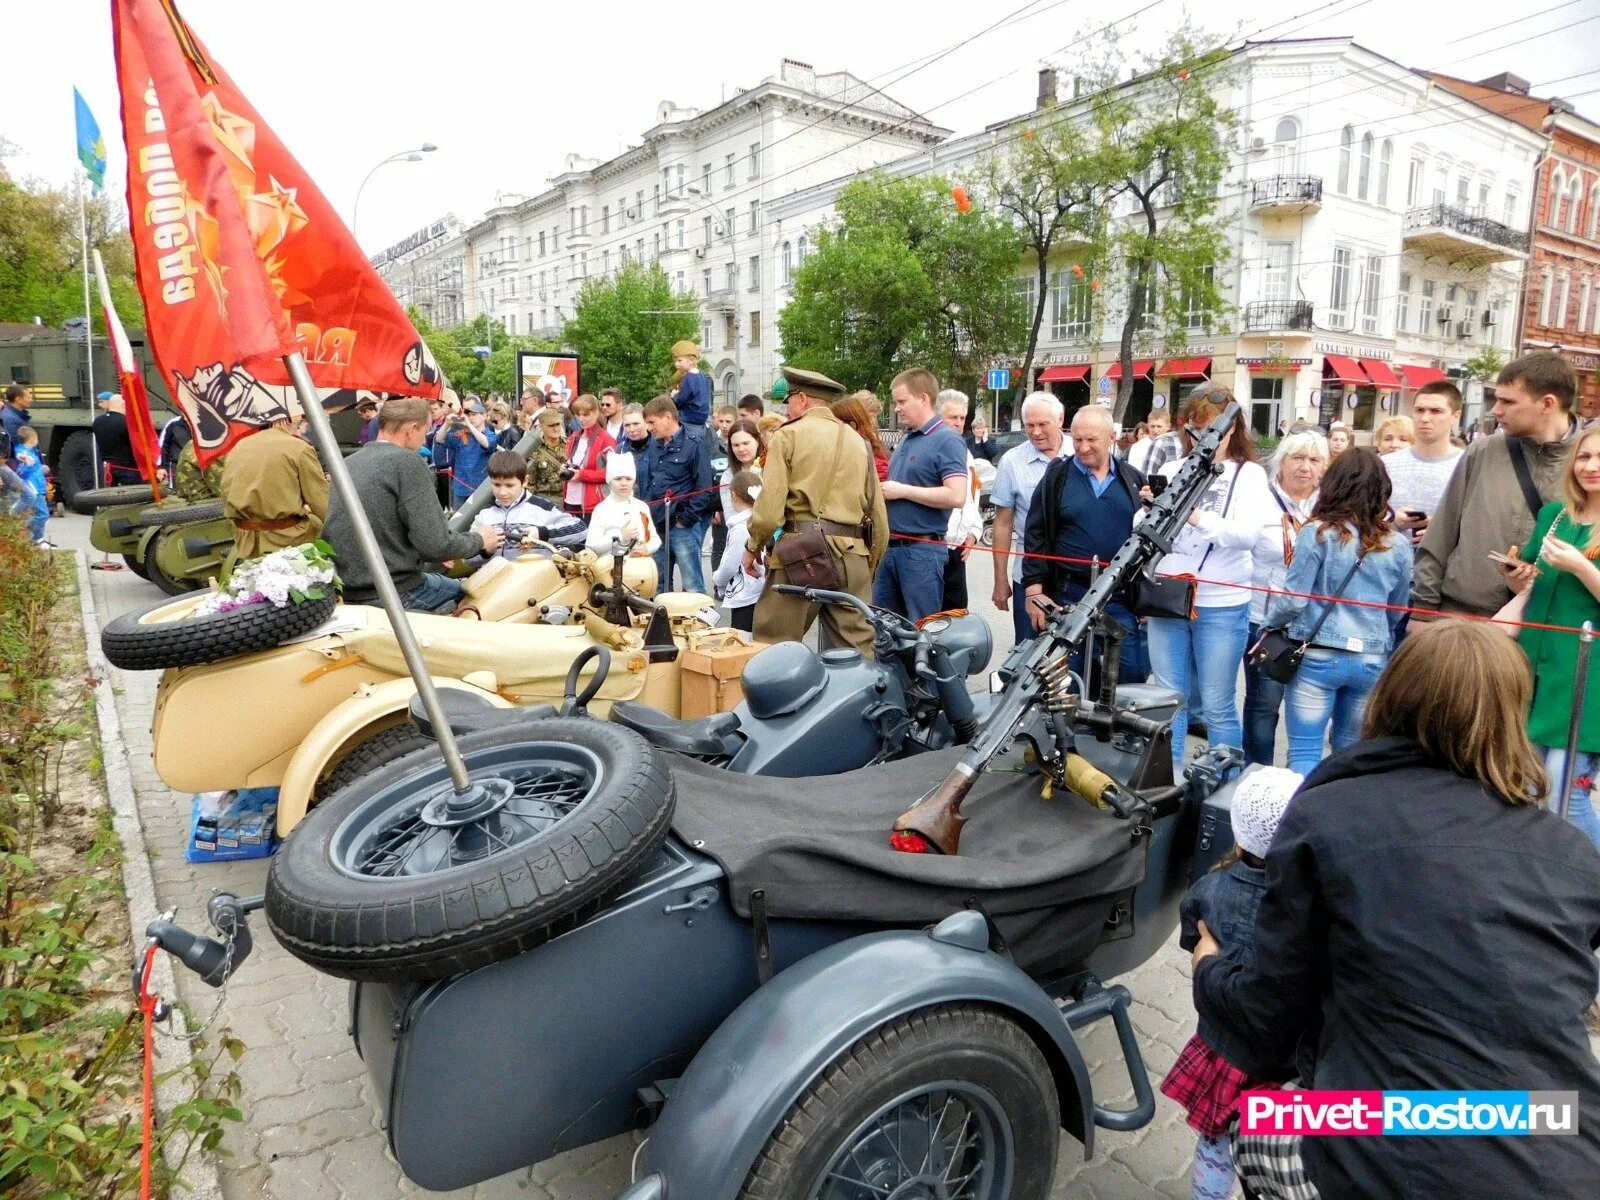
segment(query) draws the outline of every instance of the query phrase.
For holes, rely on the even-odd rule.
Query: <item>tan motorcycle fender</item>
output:
[[[407,677],[364,686],[354,695],[339,704],[318,722],[296,749],[285,770],[278,797],[277,830],[281,840],[302,820],[314,799],[317,782],[345,749],[380,729],[397,723],[395,716],[404,719],[411,699],[416,692],[415,684]],[[478,696],[494,707],[509,708],[513,705],[492,689],[479,688],[455,679],[434,679],[437,689],[451,688]]]

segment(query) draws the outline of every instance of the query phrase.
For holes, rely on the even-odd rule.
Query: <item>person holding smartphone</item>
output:
[[[1453,444],[1451,438],[1462,404],[1461,394],[1457,386],[1446,379],[1423,385],[1414,398],[1412,420],[1415,438],[1414,444],[1380,455],[1390,479],[1395,529],[1409,533],[1414,544],[1420,541],[1464,452]]]

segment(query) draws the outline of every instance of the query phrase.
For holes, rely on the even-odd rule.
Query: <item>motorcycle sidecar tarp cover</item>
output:
[[[1021,969],[1039,975],[1073,965],[1108,937],[1132,934],[1131,916],[1125,915],[1112,933],[1106,926],[1118,902],[1127,901],[1145,873],[1148,838],[1135,839],[1133,824],[1059,789],[1051,800],[1041,798],[1041,777],[1009,769],[1019,757],[1008,753],[977,781],[961,810],[968,816],[957,856],[902,853],[890,848],[888,835],[897,816],[941,782],[964,752],[957,748],[827,777],[771,778],[745,776],[672,754],[678,801],[672,827],[681,838],[718,861],[728,877],[731,903],[740,916],[749,918],[751,892],[763,888],[769,917],[913,926],[931,923],[975,902],[992,918]]]

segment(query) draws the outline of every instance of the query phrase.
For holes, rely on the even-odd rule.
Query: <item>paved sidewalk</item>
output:
[[[347,985],[311,971],[281,949],[258,918],[252,959],[222,994],[218,1023],[228,1025],[248,1048],[238,1068],[244,1080],[244,1124],[229,1130],[219,1171],[226,1200],[374,1200],[401,1195],[430,1195],[402,1178],[376,1120],[376,1103],[361,1061],[347,1035]],[[213,890],[257,892],[265,885],[266,861],[196,865],[185,863],[182,848],[188,835],[190,797],[170,791],[154,773],[150,738],[157,674],[115,672],[112,680],[160,905],[178,908],[181,921],[196,922]],[[1153,1195],[1186,1200],[1193,1139],[1175,1105],[1158,1095],[1158,1116],[1148,1128],[1132,1134],[1098,1133],[1096,1161],[1082,1164],[1078,1144],[1066,1137],[1053,1195],[1061,1200],[1146,1200]],[[635,1139],[621,1136],[451,1195],[498,1200],[612,1200],[627,1184]],[[1174,943],[1138,971],[1121,979],[1137,997],[1133,1015],[1150,1070],[1159,1081],[1194,1028],[1187,958]],[[1101,1103],[1126,1104],[1132,1095],[1111,1027],[1103,1022],[1082,1039]],[[127,570],[91,573],[94,604],[101,622],[159,598],[154,588]],[[198,1020],[206,1019],[219,995],[180,971],[180,991]],[[88,520],[67,517],[51,523],[58,543],[87,550]],[[990,585],[987,556],[974,556],[972,595],[987,596]],[[994,613],[998,647],[1010,645],[1009,618]]]

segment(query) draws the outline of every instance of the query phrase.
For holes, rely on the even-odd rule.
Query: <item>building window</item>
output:
[[[1185,327],[1191,331],[1204,329],[1206,312],[1203,301],[1214,285],[1214,266],[1208,265],[1203,270],[1203,283],[1186,287],[1182,294],[1182,305],[1184,312]]]
[[[1393,154],[1393,140],[1386,138],[1382,144],[1380,153],[1375,201],[1379,206],[1387,206],[1390,174]]]
[[[644,258],[644,239],[641,237],[636,239],[635,246],[635,250],[636,260],[642,263]]]
[[[1518,189],[1514,187],[1508,187],[1505,197],[1503,217],[1503,223],[1513,229],[1520,228],[1521,221],[1520,198]]]
[[[1546,267],[1541,270],[1541,285],[1539,316],[1538,321],[1540,325],[1548,327],[1552,325],[1551,316],[1553,302],[1554,298],[1553,273],[1551,268]]]
[[[1480,182],[1478,190],[1477,205],[1482,215],[1487,216],[1489,209],[1491,186],[1488,181]]]
[[[1330,289],[1330,323],[1336,327],[1346,326],[1349,319],[1349,308],[1351,293],[1351,273],[1354,253],[1348,246],[1335,246],[1333,253]]]
[[[1412,158],[1409,162],[1406,196],[1406,206],[1415,208],[1420,202],[1423,184],[1426,173],[1426,160],[1421,158]]]
[[[709,196],[711,189],[711,181],[713,169],[712,163],[703,163],[702,172],[701,194],[704,196]]]
[[[642,208],[643,200],[643,190],[641,188],[636,191],[634,211],[631,215],[635,220],[642,218],[643,214]]]
[[[1362,330],[1366,333],[1377,333],[1378,327],[1381,294],[1382,268],[1382,258],[1374,253],[1366,257],[1362,301]]]
[[[705,268],[702,272],[702,296],[709,298],[711,291],[711,284],[712,272],[710,268]]]
[[[732,189],[735,185],[735,174],[736,154],[732,153],[728,153],[725,157],[725,164],[724,168],[725,178],[725,189]]]
[[[1410,273],[1402,272],[1399,276],[1396,304],[1396,333],[1402,333],[1408,331],[1410,294],[1412,283],[1412,277]]]
[[[675,292],[682,295],[685,291],[685,273],[682,269],[675,273]]]
[[[1463,173],[1457,178],[1456,205],[1463,209],[1468,207],[1470,203],[1471,185],[1471,178],[1467,173]]]
[[[1445,204],[1448,177],[1448,168],[1444,165],[1440,165],[1435,168],[1434,173],[1431,203],[1436,206]]]
[[[516,313],[509,313],[507,319],[507,332],[514,335],[516,332]]]
[[[702,330],[701,345],[704,351],[709,352],[711,345],[711,326],[709,321],[703,323]]]
[[[1566,328],[1568,321],[1568,313],[1570,297],[1570,288],[1571,278],[1569,274],[1563,273],[1558,280],[1556,307],[1553,320],[1547,323],[1555,328]]]
[[[652,206],[652,214],[658,213],[661,199],[661,185],[657,183],[654,187]]]
[[[1435,284],[1434,280],[1422,279],[1418,308],[1418,319],[1417,332],[1425,336],[1430,335],[1433,317],[1435,293]]]
[[[1370,131],[1363,134],[1360,145],[1360,156],[1357,191],[1359,199],[1366,200],[1369,195],[1369,183],[1372,171],[1375,139]]]
[[[1349,194],[1354,136],[1353,126],[1346,124],[1341,133],[1336,190],[1341,194]]]
[[[1568,223],[1565,228],[1568,232],[1576,233],[1580,225],[1580,211],[1583,197],[1581,176],[1574,175],[1569,184],[1569,206]]]
[[[730,261],[725,266],[725,288],[731,292],[737,289],[737,271],[735,262]]]
[[[685,229],[686,223],[684,219],[679,219],[676,224],[676,248],[680,250],[685,249]]]
[[[546,252],[546,234],[541,230],[538,235],[539,256],[543,257]]]
[[[786,286],[792,281],[794,268],[791,242],[785,241],[781,247],[782,281]]]
[[[1037,309],[1037,276],[1030,273],[1019,277],[1014,282],[1014,291],[1022,302],[1030,319]]]
[[[1567,196],[1565,175],[1561,167],[1556,167],[1552,175],[1546,219],[1546,224],[1562,230],[1565,226],[1566,215],[1565,210]]]
[[[753,292],[758,292],[761,286],[760,267],[761,261],[759,255],[753,255],[748,259],[749,271],[749,278],[748,289]]]
[[[1086,278],[1076,277],[1068,268],[1056,271],[1053,293],[1052,338],[1059,340],[1080,340],[1088,336],[1092,294]]]
[[[712,229],[713,219],[708,215],[703,218],[703,246],[710,247],[712,240]]]
[[[807,239],[805,235],[801,235],[797,241],[797,265],[803,265],[807,255]]]
[[[732,239],[735,232],[736,210],[731,207],[725,210],[724,217],[724,226],[722,231],[724,238]]]
[[[1298,168],[1298,151],[1299,123],[1294,117],[1283,117],[1277,123],[1274,133],[1274,154],[1277,172],[1286,175],[1297,173]]]
[[[749,145],[748,164],[748,179],[754,180],[760,177],[760,142]]]
[[[1260,299],[1269,302],[1280,302],[1289,300],[1294,246],[1293,241],[1268,241],[1265,248],[1264,265]]]
[[[748,345],[752,347],[759,347],[761,343],[761,315],[759,311],[752,311],[749,315],[749,328]]]
[[[656,261],[660,259],[662,250],[662,234],[658,231],[653,236],[653,257]]]
[[[607,234],[610,232],[610,206],[602,206],[601,215],[601,234]]]
[[[749,232],[753,235],[757,234],[759,230],[758,217],[759,219],[759,200],[753,200],[749,202],[748,223]]]
[[[553,228],[551,234],[551,254],[559,254],[559,228]]]
[[[589,233],[589,206],[585,205],[579,206],[580,224],[580,232],[586,235]]]

